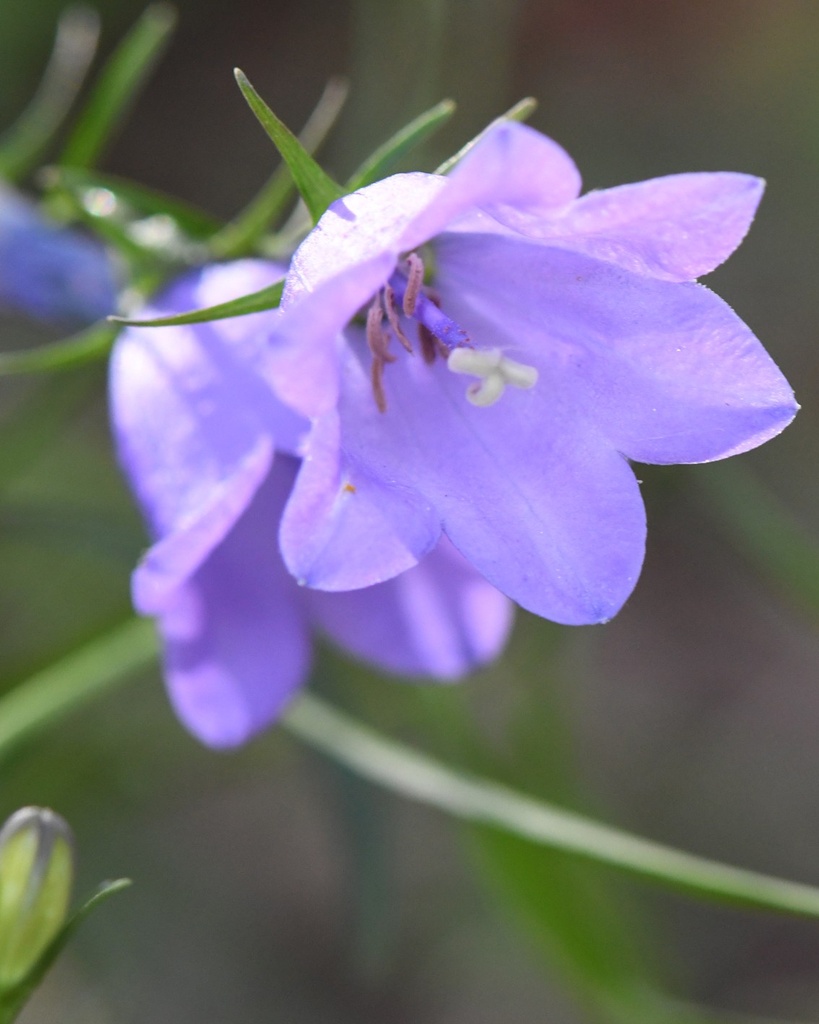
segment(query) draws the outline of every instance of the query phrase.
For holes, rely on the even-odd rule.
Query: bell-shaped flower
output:
[[[266,325],[273,312],[186,326],[126,329],[118,338],[112,355],[110,385],[112,419],[121,461],[146,516],[154,541],[134,574],[133,591],[137,611],[156,617],[163,643],[166,680],[173,705],[185,725],[204,742],[217,747],[236,745],[274,720],[309,673],[312,629],[323,631],[342,648],[385,670],[404,675],[454,679],[498,654],[511,626],[511,603],[480,577],[445,539],[418,566],[388,582],[350,593],[328,594],[299,587],[283,565],[278,546],[278,524],[299,465],[300,442],[310,425],[276,399],[266,380]],[[224,302],[280,280],[284,270],[263,261],[239,261],[202,269],[179,280],[145,312],[146,317],[168,315]]]
[[[21,312],[31,317],[67,326],[83,326],[115,312],[117,293],[117,282],[113,263],[101,244],[72,229],[63,227],[47,219],[34,204],[7,186],[0,184],[0,306]]]
[[[694,280],[717,266],[738,246],[753,219],[764,183],[737,172],[680,174],[579,196],[581,178],[562,148],[529,127],[507,122],[488,131],[447,176],[415,173],[393,175],[333,203],[293,256],[279,317],[270,320],[270,378],[282,399],[311,422],[300,472],[282,519],[282,553],[292,574],[310,587],[331,591],[373,585],[412,567],[445,536],[487,580],[527,609],[561,623],[605,622],[618,611],[636,583],[644,555],[645,515],[638,484],[628,462],[693,463],[719,459],[757,446],[782,430],[797,410],[791,389],[756,337],[720,298]]]

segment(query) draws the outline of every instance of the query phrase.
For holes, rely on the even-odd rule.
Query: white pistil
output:
[[[447,367],[454,373],[470,375],[481,379],[468,387],[466,397],[474,405],[481,407],[493,405],[503,394],[507,385],[522,389],[531,389],[537,383],[538,373],[536,368],[507,358],[498,348],[479,350],[461,347],[452,350],[447,359]]]

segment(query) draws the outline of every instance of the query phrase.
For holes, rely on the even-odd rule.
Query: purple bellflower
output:
[[[274,720],[309,672],[311,629],[319,628],[343,648],[381,668],[404,675],[454,679],[500,652],[511,624],[512,604],[477,574],[445,538],[412,570],[374,587],[338,594],[300,588],[281,562],[277,534],[281,514],[298,471],[301,440],[310,424],[276,399],[265,378],[266,325],[271,312],[186,326],[126,329],[118,338],[112,355],[110,385],[112,418],[121,461],[144,511],[155,541],[134,574],[133,593],[136,610],[156,617],[164,648],[165,674],[171,700],[182,722],[202,741],[217,748],[237,745]],[[270,263],[248,260],[207,267],[178,280],[144,315],[159,316],[217,304],[269,285],[283,276],[283,270]]]
[[[513,122],[489,130],[447,176],[419,173],[397,174],[334,202],[292,257],[279,316],[271,322],[266,373],[284,402],[311,421],[300,471],[281,523],[282,555],[293,576],[310,587],[333,591],[373,585],[406,570],[439,544],[442,533],[487,580],[526,609],[564,624],[605,622],[619,610],[635,585],[644,555],[645,511],[629,460],[658,464],[708,462],[751,449],[783,430],[797,410],[791,389],[756,337],[720,298],[694,280],[724,262],[746,234],[763,191],[760,179],[737,173],[680,174],[588,194],[579,199],[580,176],[570,157],[546,136]]]
[[[101,245],[79,233],[47,220],[32,203],[5,185],[0,185],[0,306],[16,310],[34,318],[70,327],[84,326],[113,312],[116,306],[117,284],[113,263]]]

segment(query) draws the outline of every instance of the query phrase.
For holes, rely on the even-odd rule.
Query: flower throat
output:
[[[433,364],[439,355],[447,361],[448,368],[453,372],[478,377],[477,381],[468,386],[466,397],[475,406],[493,405],[502,395],[507,385],[522,389],[530,389],[537,381],[538,374],[535,368],[509,359],[497,348],[476,350],[467,333],[441,310],[440,301],[433,291],[424,284],[425,270],[423,259],[413,251],[406,258],[406,271],[396,269],[385,286],[376,295],[366,315],[366,339],[372,356],[371,382],[374,399],[380,412],[386,412],[387,405],[383,379],[385,366],[396,360],[389,347],[393,335],[409,354],[415,354],[413,344],[401,324],[401,314],[416,321],[418,342],[422,357],[427,364]]]

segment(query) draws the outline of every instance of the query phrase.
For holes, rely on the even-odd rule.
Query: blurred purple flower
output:
[[[627,462],[692,463],[718,459],[753,448],[781,431],[798,409],[789,385],[749,329],[721,299],[694,280],[725,260],[747,233],[763,190],[760,179],[736,173],[681,174],[579,196],[580,176],[569,156],[551,140],[522,125],[507,123],[488,131],[448,176],[398,174],[336,201],[292,257],[280,315],[272,325],[269,376],[282,399],[312,422],[301,469],[282,520],[283,560],[298,580],[322,590],[350,589],[386,580],[412,566],[438,543],[442,531],[483,576],[508,596],[538,614],[569,625],[605,621],[618,611],[635,585],[644,555],[645,515],[637,481]]]
[[[32,317],[68,326],[83,326],[114,312],[116,304],[116,278],[112,262],[101,245],[77,232],[63,227],[46,219],[35,205],[8,187],[0,184],[0,305],[22,312]]]
[[[269,313],[188,326],[126,330],[115,343],[110,378],[112,416],[120,456],[156,539],[134,575],[134,602],[140,613],[156,616],[164,644],[165,672],[171,699],[182,721],[200,739],[213,746],[234,746],[271,722],[308,675],[311,629],[318,628],[351,653],[395,673],[453,679],[498,654],[511,626],[511,604],[473,570],[446,540],[437,545],[418,566],[388,582],[352,593],[330,594],[300,588],[284,568],[278,548],[277,527],[298,468],[298,449],[309,424],[278,402],[265,380],[266,348],[264,329]],[[144,316],[174,313],[222,302],[273,283],[284,274],[280,267],[259,261],[240,261],[203,269],[176,282]]]

